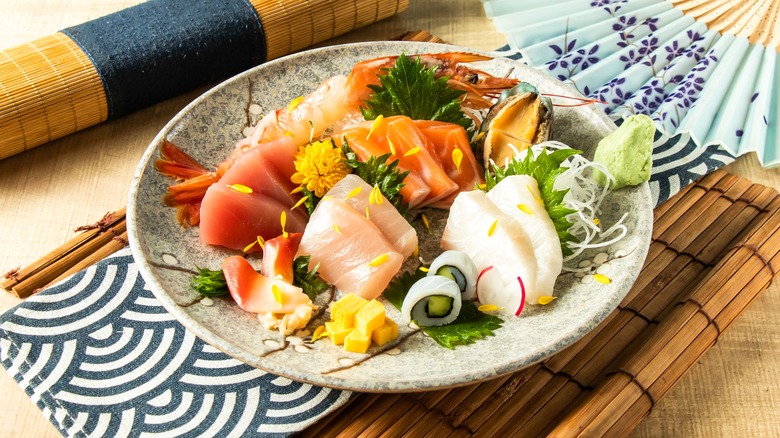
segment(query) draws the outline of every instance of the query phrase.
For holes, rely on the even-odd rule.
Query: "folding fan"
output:
[[[718,144],[734,157],[754,151],[764,167],[780,166],[780,142],[778,102],[780,98],[780,61],[776,53],[780,47],[780,0],[568,0],[551,2],[547,0],[485,0],[483,7],[498,31],[505,34],[511,48],[519,52],[526,62],[569,84],[585,95],[603,101],[600,105],[615,120],[637,113],[647,114],[653,118],[659,131],[670,137],[680,134],[689,135],[699,149]]]

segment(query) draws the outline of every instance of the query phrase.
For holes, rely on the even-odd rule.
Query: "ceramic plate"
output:
[[[495,336],[450,350],[441,347],[428,337],[408,327],[400,327],[400,344],[371,348],[368,355],[349,353],[326,340],[303,346],[300,342],[305,333],[285,338],[276,331],[264,330],[255,315],[241,311],[230,298],[214,299],[212,305],[204,305],[189,285],[194,267],[218,268],[223,258],[236,253],[200,244],[197,228],[184,229],[176,222],[175,211],[160,202],[172,180],[155,172],[153,165],[165,137],[211,169],[227,157],[249,123],[256,123],[257,104],[263,112],[286,106],[294,98],[311,92],[321,81],[335,74],[346,74],[357,61],[388,55],[463,50],[469,49],[435,44],[396,42],[374,42],[313,50],[270,62],[234,77],[199,97],[169,122],[149,146],[140,163],[129,195],[128,224],[131,248],[145,281],[169,312],[196,335],[227,354],[253,366],[297,380],[325,386],[362,391],[413,391],[464,385],[516,371],[552,355],[584,336],[613,310],[629,290],[641,268],[650,242],[652,222],[651,195],[647,184],[613,192],[605,202],[600,221],[610,224],[627,212],[628,236],[614,246],[581,256],[611,279],[610,285],[592,281],[592,276],[561,275],[556,284],[557,301],[547,306],[527,306],[521,317],[508,317]],[[584,151],[591,158],[597,142],[616,127],[596,108],[586,106],[573,108],[556,108],[552,137]],[[503,58],[480,63],[478,68],[499,76],[509,74],[537,86],[543,92],[572,96],[576,93],[559,82],[525,65]],[[445,216],[433,223],[434,233],[420,229],[421,238],[437,246],[436,229],[443,227]],[[388,316],[400,322],[400,314],[388,303]],[[318,301],[328,300],[324,293]],[[315,328],[321,321],[308,324]]]

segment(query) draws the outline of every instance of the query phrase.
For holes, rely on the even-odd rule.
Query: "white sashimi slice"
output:
[[[562,269],[563,257],[561,246],[555,227],[543,204],[536,179],[526,175],[508,176],[488,192],[487,196],[499,209],[513,218],[521,225],[530,239],[538,265],[537,278],[535,293],[541,296],[552,296],[554,284]],[[538,304],[538,300],[527,300],[532,304]]]
[[[529,238],[518,222],[504,213],[480,189],[459,193],[451,207],[441,244],[442,248],[462,251],[471,257],[480,273],[484,274],[490,272],[491,281],[477,282],[477,296],[482,304],[494,304],[502,308],[505,313],[515,314],[522,309],[522,297],[524,293],[527,302],[537,302],[540,295],[535,289],[537,281],[537,263],[532,245]],[[517,307],[504,307],[509,303],[517,303]],[[487,302],[486,299],[496,300],[500,303]]]
[[[398,252],[407,258],[414,252],[418,244],[418,237],[416,231],[387,199],[380,193],[381,203],[369,201],[373,188],[357,175],[349,174],[331,188],[326,195],[343,200],[357,211],[362,212],[369,208],[369,220],[376,225]]]
[[[325,197],[319,203],[312,214],[303,234],[297,255],[310,255],[310,266],[318,266],[318,272],[324,280],[346,293],[352,293],[366,299],[373,299],[380,295],[400,268],[404,258],[387,240],[380,230],[362,214],[352,208],[343,201],[332,197]]]

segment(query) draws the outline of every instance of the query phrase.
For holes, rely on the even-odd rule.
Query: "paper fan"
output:
[[[506,35],[510,46],[519,52],[527,62],[568,83],[586,95],[604,102],[601,106],[615,120],[636,113],[647,114],[655,120],[658,129],[666,135],[689,134],[699,148],[718,144],[735,157],[755,150],[762,165],[769,167],[780,165],[780,142],[778,104],[780,97],[780,69],[777,52],[780,47],[780,0],[571,0],[552,2],[548,0],[486,0],[483,7],[498,31]]]

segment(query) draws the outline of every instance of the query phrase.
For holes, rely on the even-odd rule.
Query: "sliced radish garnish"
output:
[[[498,269],[492,266],[482,270],[478,278],[477,285],[477,297],[480,303],[496,305],[501,308],[503,313],[519,315],[524,306],[525,298],[525,289],[523,281],[517,276],[518,283],[505,284]]]

